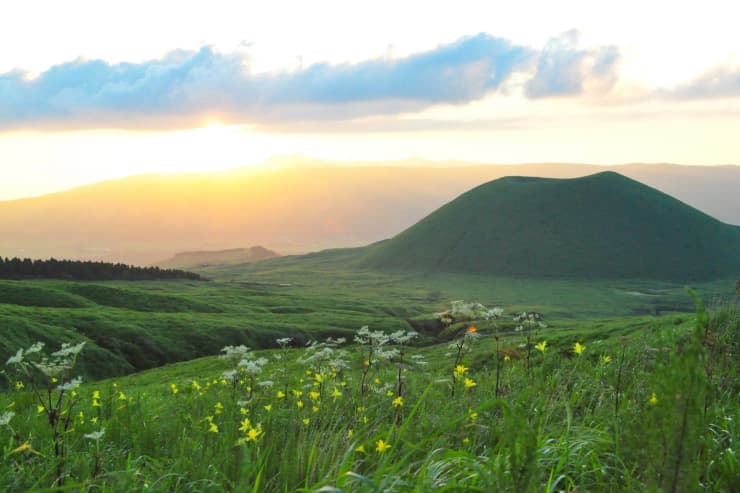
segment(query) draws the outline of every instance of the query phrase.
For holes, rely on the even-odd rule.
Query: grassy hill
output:
[[[260,246],[254,246],[247,248],[237,248],[213,251],[197,251],[181,252],[168,259],[154,264],[162,268],[177,269],[192,267],[201,267],[213,265],[227,265],[243,263],[255,262],[272,258],[279,257],[278,253]]]
[[[313,162],[303,167],[300,160],[268,166],[259,166],[215,173],[190,173],[166,175],[143,175],[108,181],[35,198],[0,202],[0,254],[7,257],[60,258],[106,260],[144,265],[170,258],[175,252],[229,249],[237,245],[264,245],[283,253],[301,253],[325,248],[360,246],[394,236],[461,194],[485,182],[506,176],[578,177],[604,170],[597,166],[566,164],[496,165],[474,165],[458,162],[440,163],[417,161],[378,163],[347,163]],[[740,187],[740,166],[622,165],[612,169],[657,188],[730,224],[740,224],[740,206],[735,198]]]
[[[740,227],[725,224],[659,191],[613,172],[604,172],[576,179],[554,179],[519,177],[502,178],[477,187],[444,206],[394,238],[369,247],[362,265],[371,268],[448,272],[482,273],[540,278],[545,277],[580,278],[636,278],[675,280],[729,278],[740,273]]]

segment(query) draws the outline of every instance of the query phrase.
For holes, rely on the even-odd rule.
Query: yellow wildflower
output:
[[[223,410],[223,406],[221,402],[219,401],[214,405],[215,413],[216,414],[221,414]]]
[[[40,414],[44,412],[45,411],[45,407],[42,405],[37,405],[37,412]]]
[[[301,409],[304,407],[304,404],[302,400],[300,400],[296,402],[297,407]]]
[[[312,400],[316,400],[320,397],[320,393],[316,391],[310,391],[309,394],[310,399]]]
[[[302,420],[303,424],[307,426],[310,422],[310,418],[303,418]]]
[[[612,360],[610,356],[608,355],[603,355],[601,359],[603,364],[609,364]]]
[[[352,429],[349,429],[347,433],[347,437],[348,439],[353,437],[354,433]]]
[[[507,362],[511,360],[510,356],[507,353],[504,357],[504,361]]]
[[[315,413],[319,411],[319,407],[317,406],[312,406],[312,411]]]
[[[471,388],[476,386],[478,384],[473,380],[471,379],[466,377],[464,381],[464,386],[467,388]]]
[[[314,376],[315,381],[318,383],[322,383],[324,380],[324,378],[322,374],[318,373],[317,372]]]
[[[470,410],[469,415],[470,420],[476,420],[478,417],[478,413]]]
[[[286,394],[284,392],[279,390],[278,392],[277,390],[277,395],[276,393],[278,399],[282,399],[286,397]]]
[[[460,364],[458,364],[454,369],[454,375],[456,379],[458,379],[462,377],[467,373],[468,369],[468,368]]]
[[[395,395],[393,391],[391,390],[387,390],[386,395],[387,397],[391,397]]]
[[[270,404],[266,405],[265,404],[264,409],[268,412],[270,412],[272,408],[272,405]]]
[[[219,432],[219,429],[215,422],[210,421],[209,423],[209,427],[208,432],[217,433]]]
[[[96,417],[93,417],[90,419],[91,423],[96,424],[97,424],[98,420],[98,419],[97,415]]]
[[[303,391],[294,389],[290,392],[296,397],[301,397],[303,393]]]
[[[366,450],[363,444],[362,444],[355,448],[355,452],[366,453]]]
[[[397,396],[392,402],[392,406],[396,408],[403,406],[403,400],[402,396]]]
[[[332,398],[336,399],[342,396],[342,392],[336,388],[335,387],[331,395]]]
[[[381,380],[377,377],[375,379],[374,377],[374,382],[376,385],[380,385],[381,384]]]
[[[392,446],[383,440],[381,439],[376,442],[376,451],[379,453],[383,453],[387,451]]]
[[[658,400],[656,394],[653,392],[650,397],[648,401],[649,405],[653,405],[657,404]]]
[[[535,348],[542,352],[544,355],[544,353],[546,350],[547,345],[546,341],[541,341],[541,342],[535,345]]]
[[[16,390],[20,390],[24,388],[24,383],[20,381],[16,381],[15,384],[15,388]]]
[[[122,400],[123,401],[127,400],[127,398],[123,391],[119,391],[118,400]]]
[[[576,342],[573,349],[575,353],[576,354],[580,356],[583,352],[585,350],[585,346],[580,344],[579,342]]]
[[[251,429],[251,423],[249,419],[245,417],[245,419],[241,421],[241,426],[239,427],[239,431],[246,432],[250,429]]]
[[[177,394],[179,391],[176,384],[172,383],[171,385],[170,383],[170,388],[173,395]]]
[[[255,441],[255,443],[262,433],[262,429],[252,428],[248,431],[246,439],[248,441],[254,441]]]

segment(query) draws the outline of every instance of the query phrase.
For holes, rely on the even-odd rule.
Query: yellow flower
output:
[[[383,453],[392,447],[391,446],[391,445],[385,442],[385,441],[381,439],[376,442],[376,451],[379,453]]]
[[[221,414],[223,410],[223,406],[222,403],[218,402],[214,405],[215,413],[217,414]]]
[[[248,414],[248,409],[241,407],[239,411],[241,415],[245,415]]]
[[[464,381],[464,384],[466,388],[471,388],[476,386],[478,384],[473,380],[471,379],[466,377]]]
[[[208,432],[217,433],[219,432],[219,428],[218,427],[214,422],[210,421],[209,423],[209,427]]]
[[[585,350],[585,346],[580,344],[581,343],[577,342],[574,345],[574,349],[573,349],[575,353],[576,354],[580,356],[583,352]]]
[[[170,388],[173,395],[177,394],[179,391],[176,384],[172,383],[171,385],[170,383]]]
[[[366,359],[366,360],[363,361],[363,365],[367,367],[368,366],[370,366],[370,361]]]
[[[94,390],[92,394],[92,399],[101,399],[101,394],[99,390]]]
[[[98,417],[93,417],[90,419],[91,423],[96,424],[97,424],[98,420]]]
[[[391,397],[395,395],[393,391],[391,390],[387,390],[386,395],[387,397]]]
[[[37,412],[40,414],[44,412],[45,411],[45,407],[42,405],[37,405]]]
[[[363,416],[361,419],[363,423],[363,424],[367,424],[369,422],[369,418],[367,416]]]
[[[649,405],[653,405],[657,404],[658,400],[656,394],[653,392],[650,397],[648,401]]]
[[[304,406],[304,405],[303,401],[300,400],[296,402],[297,407],[302,409]]]
[[[334,388],[333,393],[332,391],[331,397],[335,399],[340,397],[342,396],[342,392],[336,388]]]
[[[315,381],[318,383],[322,383],[324,380],[324,378],[322,374],[318,373],[317,372],[314,376]]]
[[[265,404],[264,409],[268,412],[270,412],[272,408],[272,405],[270,404],[266,405]]]
[[[315,413],[319,411],[319,407],[317,406],[312,406],[312,411]]]
[[[310,418],[303,418],[302,420],[303,424],[307,426],[310,422]]]
[[[355,448],[355,452],[366,453],[366,449],[365,448],[362,444]]]
[[[246,432],[250,429],[251,429],[251,424],[250,420],[247,418],[241,421],[241,426],[239,427],[239,431]]]
[[[20,453],[28,451],[30,451],[34,452],[34,451],[28,442],[24,442],[22,445],[12,451],[11,453]]]
[[[510,356],[507,353],[504,357],[504,361],[507,362],[511,360]]]
[[[392,402],[392,406],[397,408],[403,406],[403,400],[402,396],[397,396]]]
[[[194,390],[199,390],[202,388],[196,380],[193,380],[191,385]]]
[[[52,377],[51,380],[52,383],[57,383],[59,381],[57,377]],[[118,384],[113,383],[114,387]]]
[[[84,413],[83,411],[79,411],[78,416],[77,416],[79,420],[80,424],[84,424],[85,420]]]
[[[465,444],[469,444],[470,443],[470,439],[467,437],[466,437],[461,441]]]
[[[466,374],[468,370],[468,368],[460,364],[459,364],[454,368],[453,372],[454,372],[455,379],[459,379],[460,378]]]
[[[608,355],[603,355],[601,359],[604,364],[609,364],[612,360],[610,356]]]
[[[311,400],[316,400],[320,397],[320,393],[315,391],[312,391],[308,393]]]
[[[125,401],[127,398],[125,394],[121,391],[119,391],[118,400],[120,400]]]
[[[16,390],[20,390],[24,388],[24,383],[20,381],[16,381],[15,384],[15,388]]]
[[[286,394],[284,392],[279,390],[278,392],[277,390],[277,395],[276,393],[278,399],[282,399],[286,397]]]
[[[544,353],[546,350],[547,345],[546,341],[541,341],[541,342],[535,345],[535,348],[542,352],[544,355]]]
[[[347,438],[352,438],[354,434],[353,430],[351,429],[349,429],[347,433]]]
[[[294,389],[290,392],[296,397],[301,397],[303,393],[303,391]]]
[[[101,407],[100,401],[96,399],[93,399],[92,403],[92,407]]]
[[[255,441],[255,443],[262,433],[261,429],[252,428],[248,431],[246,439],[248,441]]]
[[[475,420],[478,418],[478,413],[473,411],[470,411],[469,414],[469,418],[474,421]]]
[[[375,379],[374,377],[374,382],[376,385],[380,385],[381,384],[381,380],[377,377]]]

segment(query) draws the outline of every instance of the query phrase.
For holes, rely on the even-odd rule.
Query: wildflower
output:
[[[97,416],[90,418],[91,423],[96,424],[97,424],[98,420],[98,417]]]
[[[303,424],[307,426],[310,422],[310,418],[303,418],[302,420]]]
[[[89,433],[84,435],[84,438],[95,441],[98,441],[104,436],[105,432],[105,428],[102,428],[102,429],[96,432]]]
[[[348,439],[353,437],[354,433],[352,429],[349,429],[347,433],[347,437]]]
[[[22,390],[24,387],[25,386],[23,382],[19,381],[16,381],[15,384],[15,389],[18,390]]]
[[[336,388],[335,387],[331,395],[332,398],[336,399],[342,396],[342,392]]]
[[[282,399],[286,397],[286,394],[282,391],[278,390],[276,395],[278,399]]]
[[[469,419],[473,421],[475,421],[478,417],[478,413],[473,411],[470,411],[469,414]]]
[[[272,405],[270,404],[266,405],[265,404],[264,409],[268,412],[270,412],[272,408]]]
[[[403,405],[403,400],[402,396],[397,396],[392,402],[392,406],[396,408],[404,406]]]
[[[193,380],[191,385],[194,390],[199,390],[202,388],[196,380]]]
[[[386,391],[386,395],[387,397],[391,397],[395,395],[393,391],[389,389],[389,390]]]
[[[262,430],[257,428],[252,428],[248,431],[246,439],[248,441],[252,441],[256,442],[262,433]]]
[[[315,381],[320,384],[321,383],[324,381],[324,378],[322,374],[318,373],[317,372],[314,376]]]
[[[380,379],[376,377],[375,379],[374,377],[374,382],[376,385],[380,385],[381,384],[381,380]]]
[[[10,420],[15,416],[15,413],[11,411],[7,411],[0,415],[0,426],[4,426],[9,424]]]
[[[239,431],[246,432],[251,428],[251,423],[249,419],[247,418],[241,421],[241,425],[239,429]]]
[[[219,429],[217,425],[217,424],[212,421],[209,422],[209,427],[208,432],[217,433],[219,433]]]
[[[246,408],[242,407],[241,407],[239,411],[241,415],[245,415],[249,412],[248,411]]]
[[[460,364],[458,364],[453,370],[455,378],[458,379],[464,376],[468,370],[468,368]]]
[[[312,411],[315,413],[319,411],[319,407],[317,406],[312,406]]]
[[[383,453],[387,451],[392,446],[383,440],[381,439],[376,442],[376,451],[379,453]]]
[[[216,414],[221,414],[223,411],[223,406],[221,402],[219,401],[214,405],[215,413]]]
[[[127,398],[123,391],[119,391],[118,396],[118,400],[122,400],[123,401],[127,400]]]
[[[467,329],[466,334],[472,334],[477,332],[477,328],[475,326],[471,326]]]
[[[303,391],[294,389],[290,392],[296,397],[301,397],[303,393]]]
[[[315,391],[312,391],[308,393],[311,400],[316,400],[320,397],[320,393]]]
[[[603,355],[601,359],[602,363],[605,364],[609,364],[612,360],[610,356],[608,355]]]
[[[101,399],[101,395],[100,390],[94,390],[92,394],[92,399]]]
[[[367,424],[369,422],[369,418],[367,416],[363,416],[361,419],[363,423],[363,424]]]
[[[585,350],[585,346],[580,344],[579,342],[575,342],[573,351],[574,349],[575,354],[580,356],[583,352]]]
[[[658,400],[656,394],[653,392],[650,397],[648,401],[649,405],[653,405],[657,404]]]
[[[469,444],[470,443],[470,439],[467,437],[466,437],[461,441],[465,444]]]
[[[535,345],[535,348],[540,351],[544,354],[544,353],[546,349],[547,345],[546,341],[541,341],[541,342]]]
[[[477,384],[475,381],[469,378],[465,378],[464,382],[464,386],[467,388],[471,388],[476,386]]]
[[[33,451],[33,449],[32,448],[28,442],[24,442],[23,444],[12,451],[11,453],[20,453],[28,451]]]
[[[297,407],[301,409],[304,407],[304,404],[302,400],[300,400],[296,402]]]
[[[366,359],[366,360],[363,361],[363,365],[367,367],[368,366],[370,366],[370,361]]]
[[[85,422],[84,412],[83,411],[79,411],[78,416],[79,422],[80,424],[84,424]]]
[[[171,385],[170,383],[170,388],[173,395],[176,395],[179,391],[176,384],[172,383]]]
[[[507,353],[504,357],[504,361],[507,362],[511,360],[510,356]]]
[[[355,452],[366,453],[366,450],[364,445],[362,444],[355,448]]]

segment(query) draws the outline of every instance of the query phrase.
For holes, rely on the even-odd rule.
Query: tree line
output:
[[[0,255],[0,278],[7,279],[50,278],[74,280],[96,281],[103,280],[124,280],[128,281],[170,279],[206,280],[196,273],[175,269],[161,269],[157,267],[141,267],[120,263],[112,263],[97,261],[58,260],[53,258],[46,260],[33,260],[29,258],[4,258]]]

